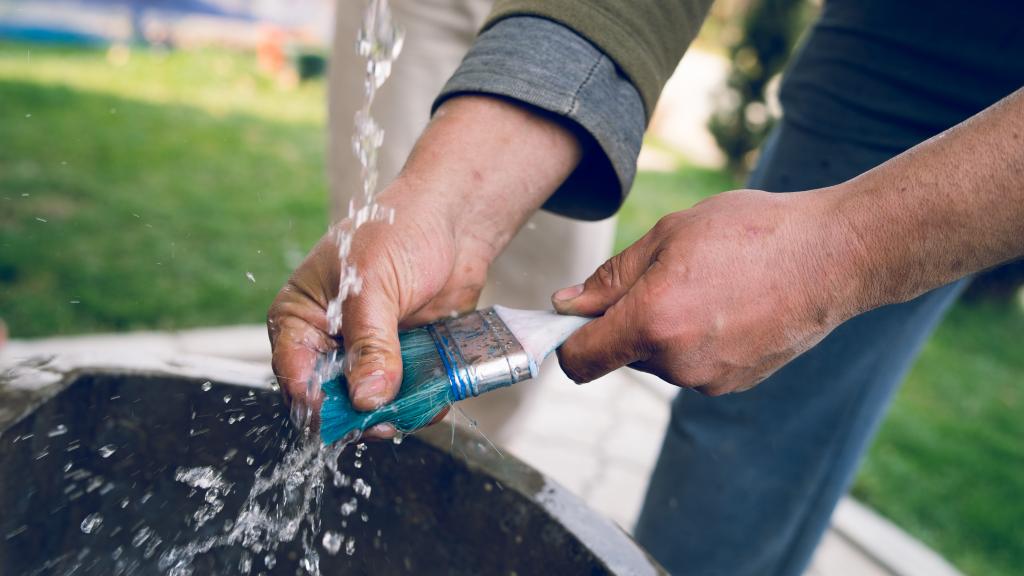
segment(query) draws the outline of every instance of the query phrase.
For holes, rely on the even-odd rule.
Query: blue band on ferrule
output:
[[[430,324],[426,328],[433,339],[439,355],[448,377],[454,401],[460,401],[466,398],[470,389],[469,383],[463,381],[461,370],[458,370],[457,364],[455,359],[450,357],[447,350],[447,343],[445,338],[437,332],[436,327]]]

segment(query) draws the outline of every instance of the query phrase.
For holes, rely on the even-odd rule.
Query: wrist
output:
[[[820,237],[825,247],[823,251],[828,259],[827,266],[831,291],[840,302],[837,306],[843,321],[888,303],[882,300],[878,284],[879,276],[877,250],[866,230],[860,225],[863,220],[862,210],[863,206],[857,197],[858,192],[850,181],[841,184],[811,192],[817,201],[817,220],[820,224]]]
[[[495,258],[530,215],[538,209],[576,167],[582,154],[580,143],[571,130],[546,114],[529,107],[498,98],[486,96],[461,96],[450,99],[442,105],[416,145],[396,182],[382,195],[391,205],[404,207],[411,205],[438,215],[455,232],[457,239],[474,238],[487,245]]]

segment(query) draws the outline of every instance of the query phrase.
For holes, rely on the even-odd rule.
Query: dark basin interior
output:
[[[279,461],[287,445],[296,440],[276,391],[166,376],[79,374],[56,395],[0,432],[0,574],[158,574],[160,553],[201,536],[218,534],[237,513],[261,464]],[[342,471],[372,485],[372,495],[359,503],[359,513],[342,519],[340,505],[353,497],[353,489],[326,482],[322,502],[322,529],[334,529],[356,540],[356,554],[328,554],[314,534],[322,574],[589,574],[658,572],[628,538],[612,526],[588,521],[594,514],[517,460],[497,455],[473,435],[441,425],[426,434],[407,438],[403,444],[370,443],[357,471],[350,446],[342,457]],[[203,494],[174,479],[178,467],[214,466],[233,487],[220,514],[197,529],[188,519],[203,505]],[[196,557],[194,574],[237,574],[246,549],[230,545]],[[251,574],[298,574],[303,553],[300,538],[280,545],[272,570],[258,557],[253,560]],[[589,528],[583,536],[550,510],[552,499]],[[103,521],[92,533],[83,533],[82,522],[97,512]],[[137,543],[140,529],[152,530],[145,542]]]

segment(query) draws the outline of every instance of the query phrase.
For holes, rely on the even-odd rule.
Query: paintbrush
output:
[[[545,358],[590,319],[581,317],[559,315],[553,311],[523,310],[495,306],[457,317],[447,319],[399,334],[404,375],[399,393],[393,402],[369,412],[357,412],[351,405],[344,375],[336,377],[323,384],[324,400],[321,409],[321,438],[326,445],[338,441],[356,430],[365,430],[379,423],[391,423],[399,432],[410,432],[427,425],[447,407],[458,401],[536,377]]]

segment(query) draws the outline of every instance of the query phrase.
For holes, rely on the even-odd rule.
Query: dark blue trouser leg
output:
[[[835,504],[845,491],[892,395],[918,351],[958,293],[961,283],[954,283],[903,304],[881,308],[848,321],[813,348],[751,391],[711,399],[685,390],[673,402],[671,419],[636,529],[636,537],[672,574],[740,576],[801,575],[828,523]],[[896,151],[872,149],[819,136],[785,123],[770,137],[750,187],[773,191],[803,190],[839,183],[890,158]]]

